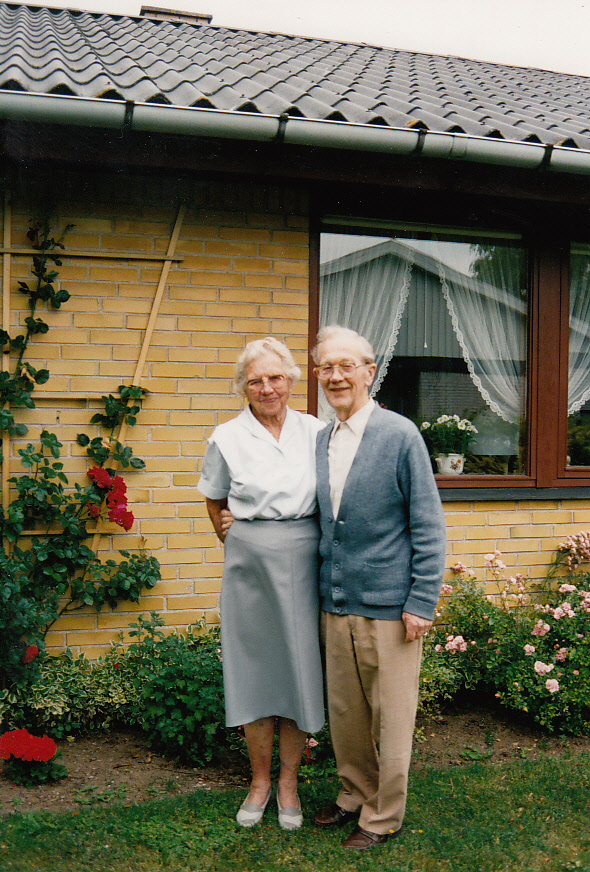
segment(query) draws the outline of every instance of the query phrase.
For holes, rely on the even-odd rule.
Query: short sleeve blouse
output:
[[[199,491],[211,499],[227,499],[229,508],[236,519],[242,520],[265,519],[280,520],[296,519],[314,514],[317,507],[316,498],[315,446],[317,432],[326,425],[314,417],[288,409],[278,441],[264,428],[248,407],[235,418],[218,426],[209,439],[198,486]]]

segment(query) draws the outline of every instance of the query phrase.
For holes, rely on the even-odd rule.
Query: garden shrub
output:
[[[574,572],[568,577],[555,578],[555,569],[566,563],[568,554],[578,543],[575,536],[569,546],[561,546],[545,587],[533,596],[526,591],[523,579],[519,574],[502,581],[501,574],[505,568],[498,551],[486,556],[486,565],[498,584],[498,595],[486,596],[461,563],[451,568],[456,577],[456,584],[444,586],[449,598],[443,605],[433,641],[434,651],[460,674],[462,686],[468,688],[482,687],[492,692],[499,701],[510,708],[525,713],[547,730],[576,734],[590,734],[590,574],[580,571],[579,562],[573,561]]]
[[[8,689],[0,691],[0,727],[4,729],[29,728],[36,732],[46,732],[55,738],[106,729],[113,724],[129,722],[129,713],[136,700],[136,690],[132,675],[120,665],[126,661],[124,655],[116,645],[105,657],[92,664],[82,656],[74,657],[69,650],[58,656],[40,656],[38,673],[31,677],[29,682],[22,681]]]
[[[137,640],[127,647],[119,643],[95,663],[90,663],[82,656],[74,657],[70,651],[58,656],[41,655],[38,676],[0,692],[0,728],[5,730],[26,727],[38,732],[46,732],[54,738],[106,729],[114,725],[140,727],[146,734],[151,747],[169,758],[177,758],[189,764],[201,764],[219,759],[230,745],[230,734],[224,727],[223,688],[219,628],[206,630],[203,620],[184,634],[165,635],[162,631],[163,620],[153,613],[149,619],[141,617],[132,625],[131,635]]]
[[[142,618],[134,625],[138,641],[130,650],[129,656],[135,665],[135,685],[138,697],[130,717],[147,733],[151,747],[169,757],[178,758],[190,764],[203,764],[219,759],[229,746],[229,735],[224,726],[223,686],[219,629],[215,628],[205,631],[204,620],[184,633],[165,636],[160,629],[164,622],[153,613],[149,622]]]

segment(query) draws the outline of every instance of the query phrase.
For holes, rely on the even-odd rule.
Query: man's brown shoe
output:
[[[315,824],[321,827],[342,826],[358,817],[358,812],[351,812],[343,809],[335,803],[330,806],[321,810],[315,815],[314,820]]]
[[[342,843],[342,847],[357,850],[366,850],[384,842],[391,836],[397,836],[400,831],[393,833],[379,834],[367,831],[358,825],[353,831]]]

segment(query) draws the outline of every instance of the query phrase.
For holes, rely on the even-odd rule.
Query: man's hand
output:
[[[403,611],[402,616],[402,620],[404,623],[406,631],[405,642],[411,642],[420,637],[427,635],[428,631],[432,625],[432,621]]]
[[[224,536],[224,540],[232,524],[234,519],[233,515],[229,509],[226,508],[221,511],[221,528]]]

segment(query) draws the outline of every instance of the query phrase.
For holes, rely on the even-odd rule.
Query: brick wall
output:
[[[305,410],[308,313],[308,253],[307,194],[304,188],[100,174],[89,176],[72,172],[45,178],[40,173],[12,184],[11,245],[25,245],[29,218],[40,213],[35,204],[47,200],[47,188],[60,192],[53,216],[56,229],[73,222],[58,283],[73,295],[62,310],[41,313],[51,328],[46,336],[34,339],[28,357],[36,367],[47,366],[51,380],[35,392],[37,409],[18,415],[30,428],[24,442],[36,440],[43,427],[55,432],[64,444],[64,463],[71,482],[87,483],[85,454],[74,442],[77,432],[96,433],[88,424],[102,394],[112,392],[133,378],[163,262],[131,259],[129,253],[161,256],[167,249],[180,202],[187,204],[177,252],[184,260],[172,266],[147,357],[142,385],[150,390],[136,426],[128,431],[128,443],[146,462],[146,471],[125,473],[130,503],[137,522],[128,534],[111,524],[100,540],[100,554],[106,557],[120,549],[147,548],[161,563],[163,580],[136,605],[125,605],[98,614],[85,608],[61,618],[48,633],[48,646],[55,651],[68,647],[91,658],[98,656],[141,613],[158,610],[168,627],[182,630],[201,617],[216,623],[223,557],[196,486],[200,461],[212,427],[239,412],[241,401],[230,391],[234,360],[247,341],[272,333],[288,343],[305,375],[294,391],[293,406]],[[484,554],[498,547],[511,574],[517,571],[533,580],[543,576],[554,549],[565,536],[590,526],[590,511],[577,501],[488,503],[477,500],[445,504],[449,539],[449,565],[459,559],[484,580]],[[30,279],[30,259],[12,257],[11,313],[13,329],[28,315],[16,282]],[[75,249],[116,255],[112,260],[76,256]],[[19,470],[16,441],[10,463],[11,475]]]
[[[459,561],[475,574],[478,579],[486,583],[488,594],[496,593],[495,584],[484,568],[485,554],[496,550],[501,551],[507,577],[518,573],[534,583],[544,578],[558,545],[568,536],[590,527],[590,510],[583,501],[562,499],[553,501],[537,501],[525,500],[502,502],[473,501],[444,504],[447,525],[448,545],[447,567]]]

